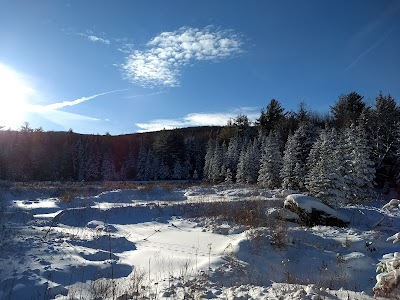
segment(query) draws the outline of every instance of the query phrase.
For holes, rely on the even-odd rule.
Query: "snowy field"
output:
[[[227,186],[173,186],[153,184],[119,188],[85,190],[82,194],[56,191],[52,187],[36,188],[10,186],[1,190],[0,225],[0,299],[302,299],[372,299],[372,288],[375,284],[376,264],[383,254],[396,251],[399,246],[385,241],[389,237],[400,230],[400,214],[382,210],[385,200],[362,205],[345,207],[339,211],[351,222],[347,228],[321,226],[305,227],[293,222],[294,215],[283,209],[285,193],[249,187]]]

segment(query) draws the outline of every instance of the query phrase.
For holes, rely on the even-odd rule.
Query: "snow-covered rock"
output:
[[[284,203],[284,207],[297,214],[302,222],[308,226],[322,225],[331,226],[346,227],[349,222],[346,217],[342,216],[339,212],[323,203],[317,199],[312,197],[301,194],[292,194],[287,196]]]

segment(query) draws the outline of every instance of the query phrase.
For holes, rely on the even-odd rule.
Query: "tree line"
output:
[[[108,135],[85,135],[75,133],[71,130],[67,132],[46,132],[41,129],[31,129],[26,122],[19,131],[7,130],[0,130],[0,180],[25,181],[90,181],[179,179],[202,178],[206,142],[210,136],[217,132],[217,127],[209,127],[187,128],[176,130],[166,130],[155,132],[114,136]]]
[[[375,188],[380,188],[387,193],[391,187],[400,190],[400,109],[393,97],[380,93],[372,106],[367,105],[361,95],[354,92],[341,96],[330,109],[330,114],[321,115],[311,112],[301,103],[297,112],[287,112],[276,99],[272,99],[256,121],[256,126],[251,126],[246,116],[239,116],[222,129],[217,137],[209,140],[205,160],[204,176],[208,181],[216,183],[220,182],[257,184],[269,188],[282,188],[307,192],[332,205],[336,205],[341,202],[351,202],[363,200],[373,197]]]
[[[300,103],[297,111],[286,111],[278,100],[273,99],[261,110],[259,118],[253,123],[244,115],[239,115],[222,127],[197,127],[118,136],[104,135],[83,135],[72,132],[44,132],[41,128],[32,130],[26,122],[19,131],[0,130],[0,179],[20,181],[41,180],[53,181],[62,180],[78,181],[127,180],[204,179],[214,183],[223,182],[257,184],[270,188],[285,188],[308,192],[329,202],[339,198],[349,201],[368,198],[376,187],[386,190],[390,188],[400,188],[400,128],[400,109],[393,97],[380,93],[372,105],[367,105],[362,96],[355,92],[339,96],[326,114],[316,113],[307,108],[304,103]]]

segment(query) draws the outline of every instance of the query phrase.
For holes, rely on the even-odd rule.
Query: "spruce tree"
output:
[[[206,151],[204,167],[204,176],[207,181],[211,181],[212,179],[212,161],[214,153],[215,143],[215,141],[214,140],[210,138],[208,142]]]
[[[237,170],[237,182],[242,183],[247,183],[251,184],[257,182],[258,173],[260,166],[260,153],[257,139],[254,139],[252,143],[248,143],[247,147],[242,149],[239,159]]]
[[[329,205],[337,207],[344,202],[345,196],[345,183],[342,171],[342,156],[337,134],[336,130],[332,129],[333,130],[321,130],[318,140],[314,144],[310,152],[308,160],[308,173],[306,177],[306,186],[310,194],[314,196]]]
[[[304,184],[306,175],[308,171],[307,168],[307,159],[312,146],[316,137],[316,132],[314,127],[309,124],[302,124],[295,132],[292,136],[289,137],[285,146],[282,171],[281,170],[282,183],[282,187],[286,189],[300,190],[304,190]]]
[[[229,141],[227,152],[225,156],[225,166],[231,171],[232,181],[235,181],[238,163],[239,163],[240,150],[239,141],[239,137],[235,134]]]
[[[396,171],[394,161],[396,161],[396,137],[399,124],[398,123],[400,119],[400,107],[397,106],[396,100],[389,95],[383,95],[382,91],[375,100],[374,108],[371,113],[371,119],[368,123],[369,131],[371,135],[372,153],[372,157],[375,163],[376,169],[376,181],[379,187],[383,187],[394,182],[393,178],[396,176],[395,171]]]
[[[282,166],[282,156],[279,149],[279,142],[275,134],[271,132],[267,138],[263,140],[262,147],[262,151],[261,164],[257,181],[259,185],[268,188],[276,188],[281,186],[281,180],[280,173]]]
[[[346,193],[346,198],[351,202],[371,199],[374,195],[374,185],[375,169],[373,160],[371,158],[371,146],[365,129],[364,124],[355,125],[353,124],[346,130],[345,137],[344,153],[346,160],[344,165],[345,169],[345,179],[348,189]]]

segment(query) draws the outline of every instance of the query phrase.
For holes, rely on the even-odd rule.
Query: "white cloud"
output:
[[[229,120],[236,118],[240,114],[246,114],[251,121],[255,121],[259,117],[260,113],[259,108],[240,108],[228,112],[212,113],[194,113],[188,114],[182,118],[174,119],[160,119],[152,120],[147,123],[136,123],[135,125],[140,128],[137,132],[160,131],[158,130],[198,126],[222,126],[226,125]]]
[[[98,37],[93,35],[91,35],[87,36],[88,39],[93,42],[100,42],[108,45],[110,44],[110,40]]]
[[[94,34],[91,30],[87,30],[86,33],[76,33],[77,35],[85,37],[88,40],[92,42],[97,42],[102,43],[108,45],[112,44],[110,43],[112,42],[108,39],[104,38],[94,35]]]
[[[179,77],[181,73],[181,69],[195,61],[204,61],[202,60],[215,61],[233,56],[243,51],[241,37],[231,30],[213,30],[213,27],[209,26],[202,29],[187,27],[183,27],[176,31],[170,32],[163,32],[148,42],[147,45],[148,49],[144,51],[136,50],[127,57],[125,62],[122,66],[123,71],[127,79],[146,87],[163,86],[173,87],[179,85]]]

